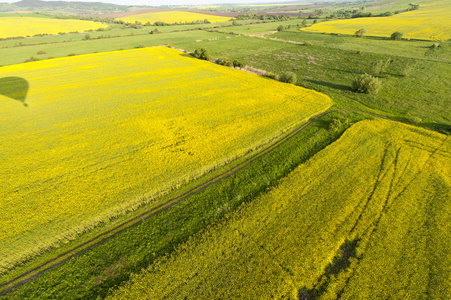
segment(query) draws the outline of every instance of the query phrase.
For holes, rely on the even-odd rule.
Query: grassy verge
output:
[[[81,298],[90,299],[106,295],[109,289],[128,279],[131,273],[135,273],[148,266],[158,257],[168,254],[179,244],[186,241],[188,237],[218,220],[227,212],[232,211],[242,203],[252,200],[256,196],[267,189],[291,171],[295,167],[338,138],[346,128],[364,117],[350,113],[345,117],[340,113],[334,113],[318,121],[273,151],[248,165],[239,171],[193,196],[129,229],[125,232],[70,260],[6,295],[6,299],[60,299]]]

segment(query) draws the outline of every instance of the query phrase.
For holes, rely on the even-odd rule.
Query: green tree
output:
[[[279,25],[281,26],[278,26],[277,31],[279,31],[279,32],[284,30],[285,29],[283,25]]]
[[[362,37],[365,33],[366,35],[366,29],[363,28],[361,29],[357,31],[356,31],[354,35],[357,37]]]
[[[245,68],[246,64],[240,61],[236,60],[234,60],[233,63],[233,65],[235,68],[238,67],[240,68],[240,71],[244,66]]]
[[[398,31],[397,31],[393,33],[392,32],[390,39],[393,40],[401,40],[401,39],[403,35],[403,33]]]
[[[211,60],[211,56],[205,48],[197,48],[194,53],[194,56],[199,59],[210,61]]]
[[[289,83],[291,84],[295,84],[297,81],[297,77],[295,73],[291,72],[283,72],[281,75],[279,80],[283,82]]]
[[[370,94],[377,94],[381,86],[381,83],[378,78],[372,76],[368,74],[364,74],[357,78],[356,78],[352,85],[352,90],[355,92]]]

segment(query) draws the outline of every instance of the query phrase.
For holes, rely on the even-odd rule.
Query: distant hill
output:
[[[105,3],[97,2],[78,2],[56,1],[28,0],[23,0],[13,3],[0,3],[0,12],[19,11],[34,11],[49,12],[72,13],[100,13],[123,12],[128,11],[128,6]]]

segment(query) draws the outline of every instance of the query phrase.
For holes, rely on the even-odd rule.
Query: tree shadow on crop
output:
[[[0,95],[22,102],[25,107],[29,106],[25,102],[27,94],[29,89],[29,85],[28,81],[23,78],[19,77],[5,77],[0,79]]]
[[[431,130],[433,130],[443,134],[450,135],[451,135],[451,125],[447,124],[439,123],[420,123],[419,125]]]
[[[320,85],[331,88],[346,91],[352,91],[351,87],[349,86],[344,85],[336,84],[329,82],[322,81],[316,80],[304,79],[307,81],[317,85]]]
[[[353,240],[346,240],[340,247],[332,262],[327,265],[324,270],[323,274],[319,277],[317,282],[312,289],[307,289],[306,287],[299,289],[298,294],[298,300],[308,300],[317,299],[321,297],[327,290],[329,284],[333,278],[336,278],[338,274],[350,267],[351,263],[351,258],[357,257],[356,249],[360,240],[361,239],[355,239]]]

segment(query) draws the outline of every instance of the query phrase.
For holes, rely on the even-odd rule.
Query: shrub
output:
[[[234,60],[233,63],[233,67],[239,67],[241,69],[246,66],[246,64],[240,61],[236,60]]]
[[[381,83],[378,78],[372,76],[368,74],[363,74],[354,81],[352,85],[352,90],[355,92],[370,94],[377,94],[381,86]]]
[[[229,65],[230,63],[229,59],[225,57],[221,58],[220,58],[216,60],[216,63],[222,65]]]
[[[423,120],[419,117],[415,116],[414,117],[410,117],[409,120],[410,123],[414,125],[417,125],[421,123],[422,121]]]
[[[431,46],[430,47],[431,50],[435,50],[441,48],[441,45],[439,43],[435,43]]]
[[[371,75],[376,76],[378,76],[385,72],[386,70],[393,61],[391,58],[390,58],[385,61],[381,60],[378,61],[373,63],[372,66],[371,71]]]
[[[338,118],[334,118],[329,122],[328,126],[328,130],[334,132],[338,131],[339,130],[344,126],[348,126],[348,125],[350,121],[348,120],[350,119],[337,117]]]
[[[306,46],[312,46],[312,43],[308,41],[307,41],[303,44]]]
[[[393,33],[392,32],[390,39],[393,40],[401,40],[401,39],[403,35],[403,33],[398,31],[397,31]]]
[[[156,28],[148,33],[153,34],[158,34],[162,32],[157,29],[159,28]]]
[[[197,48],[194,53],[194,56],[199,59],[207,60],[207,61],[211,60],[211,56],[205,48]]]
[[[279,31],[279,32],[284,30],[285,29],[283,25],[279,25],[281,26],[278,26],[277,31]]]
[[[266,72],[264,75],[264,76],[272,79],[279,80],[279,76],[276,74],[272,72]]]
[[[38,58],[36,58],[32,56],[33,57],[29,57],[31,58],[25,60],[24,62],[26,63],[27,62],[32,62],[41,60]]]
[[[357,31],[356,31],[354,35],[357,37],[361,37],[366,33],[366,29],[363,28],[361,29]]]
[[[292,84],[295,84],[297,81],[297,77],[295,73],[291,72],[283,72],[279,79],[280,81]]]

